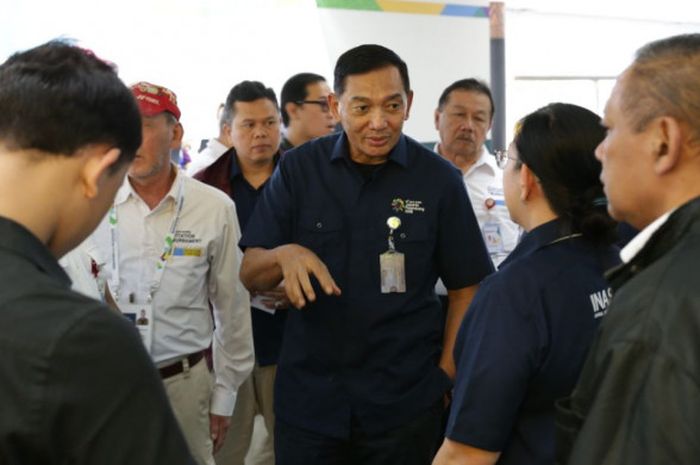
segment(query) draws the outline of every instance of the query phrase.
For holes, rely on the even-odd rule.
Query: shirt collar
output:
[[[132,196],[137,198],[141,198],[136,192],[131,184],[127,174],[122,185],[115,196],[114,204],[119,205],[127,201]],[[164,198],[170,197],[176,200],[177,196],[177,189],[182,179],[183,175],[178,167],[172,163],[169,164],[175,169],[176,175],[174,180],[168,192]]]
[[[486,148],[485,146],[482,146],[480,154],[478,159],[473,163],[465,174],[466,176],[478,169],[486,169],[491,171],[495,175],[498,169],[495,158]]]
[[[621,260],[625,263],[629,263],[646,244],[652,236],[660,227],[664,225],[673,211],[673,209],[658,218],[648,225],[633,238],[620,252]]]
[[[71,280],[47,247],[38,238],[22,225],[8,218],[0,217],[0,249],[5,249],[30,261],[41,270],[57,280],[68,289],[71,284]]]
[[[407,143],[405,134],[401,134],[397,144],[392,148],[387,159],[394,162],[405,168],[408,164]],[[347,137],[343,130],[335,144],[331,156],[331,161],[333,161],[344,158],[351,162]]]
[[[224,145],[216,138],[213,138],[208,141],[207,145],[207,149],[209,149],[212,153],[221,154],[227,151],[229,149]]]
[[[524,234],[516,247],[506,259],[502,263],[498,268],[502,268],[507,263],[516,259],[530,254],[541,248],[550,244],[565,235],[562,232],[562,221],[558,219],[554,219],[539,226]]]
[[[478,159],[470,166],[468,170],[464,175],[466,177],[474,171],[483,167],[491,171],[495,175],[498,169],[494,156],[486,149],[485,145],[482,145],[481,151]],[[442,156],[440,152],[440,142],[436,142],[433,148],[434,152]]]
[[[230,179],[233,180],[238,177],[243,175],[238,159],[237,153],[234,147],[232,147],[227,151],[231,153],[231,164]],[[276,167],[280,158],[280,151],[278,148],[278,152],[274,155],[273,159],[273,163],[275,167]]]

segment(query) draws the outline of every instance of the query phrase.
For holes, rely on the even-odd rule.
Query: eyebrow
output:
[[[350,98],[351,101],[368,102],[372,100],[368,97],[358,96],[354,96]],[[396,99],[402,99],[402,95],[399,91],[398,93],[393,94],[383,99],[384,102]]]

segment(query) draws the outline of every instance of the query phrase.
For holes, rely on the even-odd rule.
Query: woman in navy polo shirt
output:
[[[557,103],[542,108],[524,118],[507,153],[500,154],[499,164],[504,170],[504,193],[510,215],[526,232],[520,243],[501,266],[499,272],[485,279],[471,305],[461,327],[454,353],[457,366],[457,376],[445,440],[433,465],[459,464],[554,464],[554,401],[569,394],[576,381],[599,321],[605,312],[610,296],[609,287],[603,276],[604,271],[619,263],[618,250],[614,245],[616,224],[607,214],[603,188],[599,179],[601,168],[593,153],[606,134],[597,115],[576,105]]]

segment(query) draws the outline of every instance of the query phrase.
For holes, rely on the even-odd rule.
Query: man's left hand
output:
[[[226,435],[231,423],[231,416],[223,416],[212,414],[210,414],[210,432],[213,445],[213,453],[216,453],[220,449],[224,442]]]

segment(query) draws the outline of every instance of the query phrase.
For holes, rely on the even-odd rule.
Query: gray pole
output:
[[[489,7],[490,25],[490,69],[491,89],[494,101],[495,111],[491,133],[493,150],[505,150],[505,144],[505,48],[504,13],[504,2],[491,2]]]

